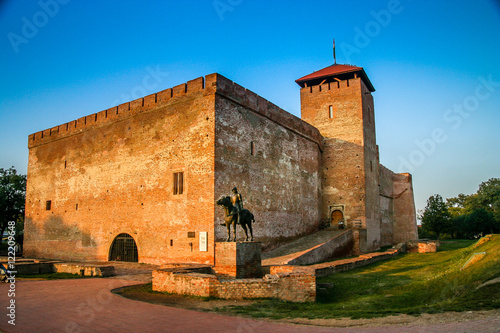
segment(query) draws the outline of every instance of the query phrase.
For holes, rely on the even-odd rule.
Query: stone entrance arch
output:
[[[332,227],[345,228],[345,223],[343,213],[341,210],[333,210],[331,214],[331,225]],[[342,224],[338,224],[341,222],[342,222]]]
[[[109,257],[109,261],[119,261],[134,262],[138,262],[138,253],[136,243],[131,235],[124,233],[117,235],[110,248]]]

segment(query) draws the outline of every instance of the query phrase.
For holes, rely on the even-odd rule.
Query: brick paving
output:
[[[6,296],[9,288],[8,284],[0,284],[0,331],[8,333],[21,332],[25,333],[36,332],[234,332],[382,332],[386,333],[397,332],[500,332],[500,317],[472,321],[416,326],[359,327],[341,328],[303,326],[254,320],[193,311],[152,304],[126,299],[109,291],[122,286],[137,284],[137,280],[118,278],[99,278],[89,279],[42,281],[16,281],[16,326],[9,325],[5,313],[9,300]]]

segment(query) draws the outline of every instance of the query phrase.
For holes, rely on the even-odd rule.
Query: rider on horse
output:
[[[231,202],[234,208],[234,209],[231,215],[237,215],[237,219],[236,224],[240,224],[240,213],[243,209],[243,200],[241,195],[242,194],[238,193],[236,186],[232,190],[233,194],[230,197]]]

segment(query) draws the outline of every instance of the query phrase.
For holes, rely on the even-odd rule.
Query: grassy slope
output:
[[[317,303],[293,303],[274,300],[262,301],[246,307],[226,307],[220,310],[260,317],[282,318],[286,317],[331,318],[343,317],[366,318],[401,313],[411,314],[500,308],[500,283],[493,284],[476,289],[481,284],[494,278],[500,277],[500,235],[494,235],[487,241],[481,240],[476,243],[472,241],[461,241],[443,244],[438,252],[423,254],[414,253],[401,255],[394,259],[353,270],[318,279],[319,284],[328,284],[326,288],[318,289]],[[484,258],[460,272],[460,270],[470,257],[476,252],[487,252]]]

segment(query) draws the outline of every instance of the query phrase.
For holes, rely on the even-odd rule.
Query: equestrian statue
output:
[[[225,214],[225,218],[224,218],[228,233],[228,237],[226,241],[231,241],[231,225],[233,225],[234,235],[233,241],[236,241],[236,225],[239,224],[244,229],[246,237],[245,241],[252,241],[255,239],[253,237],[252,222],[255,222],[254,215],[248,210],[243,208],[243,200],[241,194],[238,192],[236,187],[233,187],[231,196],[223,196],[215,202],[219,205],[223,207]],[[247,229],[248,228],[250,232],[250,237],[249,237]]]

